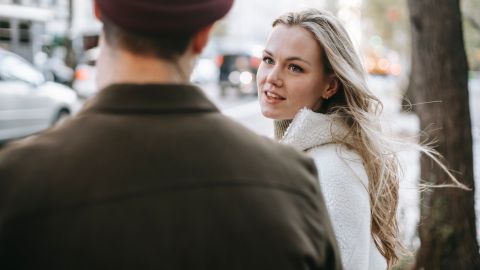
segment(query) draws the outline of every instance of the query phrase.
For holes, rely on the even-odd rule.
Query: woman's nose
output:
[[[276,67],[273,67],[268,74],[266,80],[269,83],[277,87],[281,87],[283,85],[283,81],[280,70]]]

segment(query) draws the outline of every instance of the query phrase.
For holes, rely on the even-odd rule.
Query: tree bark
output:
[[[412,34],[412,71],[415,75],[411,77],[416,103],[426,103],[415,107],[420,119],[422,130],[426,130],[430,139],[437,139],[436,148],[445,158],[449,168],[455,171],[460,181],[473,190],[466,191],[455,188],[432,189],[422,195],[420,224],[419,231],[421,246],[417,254],[415,269],[480,269],[480,258],[477,240],[474,204],[474,184],[471,128],[468,89],[468,66],[464,46],[461,14],[458,0],[408,0]],[[421,160],[421,178],[431,184],[451,183],[445,173],[428,159],[423,156]]]
[[[68,10],[67,31],[65,34],[65,39],[66,55],[65,64],[71,68],[75,68],[76,63],[75,54],[73,48],[73,43],[72,39],[71,30],[73,26],[73,19],[74,5],[73,0],[68,0]]]
[[[77,64],[77,61],[73,46],[73,42],[72,37],[71,30],[73,26],[74,6],[73,0],[68,0],[68,22],[67,20],[68,29],[66,33],[65,34],[65,41],[64,45],[66,49],[65,62],[66,65],[74,70]],[[68,82],[65,83],[70,87],[72,87],[74,78],[73,78]]]
[[[414,76],[416,71],[413,69],[413,65],[412,63],[412,68],[409,75],[409,81],[404,93],[402,100],[401,108],[403,112],[415,112],[415,105],[416,103],[414,90],[415,92],[414,80],[413,76]],[[414,60],[410,61],[413,62],[413,61]]]

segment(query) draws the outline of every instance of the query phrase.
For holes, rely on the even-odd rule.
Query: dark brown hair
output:
[[[155,35],[136,33],[131,32],[116,25],[107,18],[102,18],[106,42],[112,47],[124,49],[136,54],[156,57],[165,60],[174,61],[185,52],[195,33],[164,33]]]

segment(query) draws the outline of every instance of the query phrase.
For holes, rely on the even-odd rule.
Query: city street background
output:
[[[191,78],[219,108],[225,114],[259,135],[273,138],[273,122],[261,115],[256,95],[255,75],[273,19],[284,12],[309,7],[330,10],[344,23],[368,72],[368,85],[384,104],[384,121],[398,137],[415,141],[420,131],[420,121],[416,114],[402,110],[402,103],[408,83],[411,66],[411,44],[407,1],[383,0],[295,0],[237,0],[231,12],[215,26],[208,46],[199,58]],[[20,73],[19,77],[25,76],[25,69],[31,70],[26,79],[29,86],[35,85],[37,91],[42,91],[53,100],[64,96],[66,105],[60,111],[56,103],[45,109],[24,111],[14,122],[12,104],[3,103],[0,96],[0,148],[2,140],[11,140],[43,130],[66,116],[72,117],[98,90],[95,85],[96,70],[95,65],[99,52],[97,44],[102,25],[92,14],[92,0],[0,0],[0,72],[3,65],[7,66],[2,59],[11,56],[29,67],[11,71]],[[480,0],[461,0],[465,46],[470,68],[469,77],[470,112],[472,124],[474,164],[476,189],[477,239],[480,234],[480,101],[480,11]],[[417,234],[417,227],[420,219],[418,183],[420,172],[419,153],[405,150],[400,156],[406,170],[400,191],[399,221],[402,238],[408,247],[415,250],[420,244]],[[32,114],[35,119],[36,126],[21,130],[18,126],[20,122],[28,119]],[[10,95],[7,88],[0,79],[0,94]],[[7,123],[13,124],[14,128],[1,130]],[[75,93],[74,99],[64,92]],[[7,111],[2,111],[2,106],[7,106]]]

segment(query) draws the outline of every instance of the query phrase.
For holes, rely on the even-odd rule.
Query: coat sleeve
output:
[[[369,269],[369,255],[371,244],[370,219],[370,205],[368,191],[368,178],[364,167],[359,156],[351,151],[339,146],[329,145],[320,147],[308,151],[314,160],[318,170],[319,181],[321,189],[340,249],[341,257],[345,270],[356,270]]]

